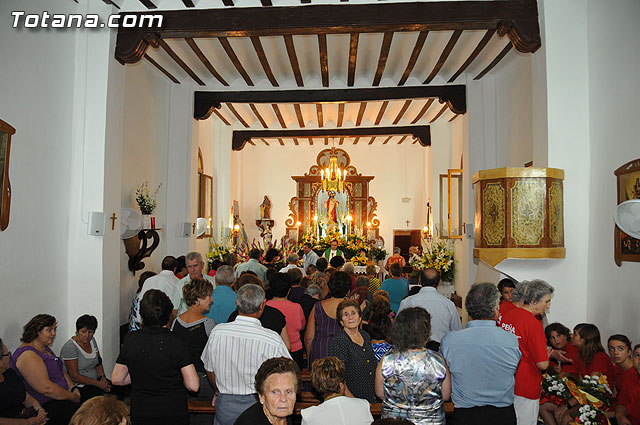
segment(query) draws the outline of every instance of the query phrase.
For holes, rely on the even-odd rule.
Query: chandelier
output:
[[[338,162],[338,158],[335,147],[332,147],[329,157],[329,165],[325,169],[321,169],[321,177],[323,190],[327,191],[344,192],[344,182],[346,178],[346,169],[339,168]]]

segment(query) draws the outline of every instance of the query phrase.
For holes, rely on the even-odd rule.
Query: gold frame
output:
[[[441,239],[462,239],[464,231],[462,217],[462,183],[463,169],[448,169],[446,174],[440,174],[440,203],[439,207],[440,213],[439,221],[440,227],[439,231]],[[451,214],[452,207],[451,184],[452,177],[458,179],[458,225],[459,235],[451,235],[451,227],[452,223]],[[443,219],[443,180],[447,179],[447,235],[444,237],[443,226],[444,226]]]
[[[199,202],[198,217],[202,217],[206,218],[208,224],[207,229],[203,235],[198,238],[209,238],[213,236],[213,228],[212,224],[213,216],[213,177],[202,173],[199,176]]]

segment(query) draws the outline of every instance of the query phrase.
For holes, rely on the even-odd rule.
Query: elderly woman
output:
[[[324,402],[318,406],[314,406],[301,410],[302,425],[322,425],[326,424],[339,425],[369,425],[373,420],[368,403],[364,400],[345,396],[346,392],[345,369],[344,363],[336,357],[325,357],[327,358],[315,360],[312,366],[311,381],[313,386],[321,396]]]
[[[346,383],[349,390],[355,397],[365,399],[370,402],[375,402],[374,384],[375,380],[374,372],[376,368],[377,360],[372,348],[370,336],[364,331],[360,330],[360,325],[362,321],[362,316],[359,303],[351,298],[341,302],[337,308],[337,316],[343,329],[334,336],[329,347],[328,355],[337,357],[344,363],[346,371]]]
[[[135,425],[157,424],[169,424],[184,425],[188,424],[187,390],[195,392],[199,390],[199,381],[189,348],[180,337],[165,327],[169,321],[173,307],[171,300],[161,291],[153,289],[146,292],[140,303],[140,314],[142,318],[142,329],[126,335],[112,374],[112,380],[115,385],[132,385],[131,400],[131,419]]]
[[[98,396],[82,404],[82,405],[73,416],[69,425],[126,425],[129,410],[125,404],[114,397],[104,396]]]
[[[377,366],[375,381],[375,393],[383,399],[381,417],[407,419],[418,425],[445,425],[444,401],[449,399],[451,391],[450,375],[444,359],[437,353],[426,348],[430,333],[430,314],[421,307],[411,307],[400,311],[392,327],[392,341],[395,348],[385,355]]]
[[[296,395],[301,385],[300,370],[294,361],[285,357],[278,357],[265,360],[258,370],[255,377],[255,388],[258,394],[259,402],[254,404],[242,413],[233,425],[291,425],[291,418],[296,402]]]
[[[60,424],[67,425],[72,416],[78,408],[81,396],[78,387],[74,386],[72,380],[64,370],[62,360],[54,354],[49,347],[53,342],[56,335],[57,325],[55,317],[45,314],[40,314],[31,319],[23,328],[22,344],[11,356],[10,365],[22,379],[27,391],[47,412],[49,425]]]
[[[537,319],[535,315],[542,315],[549,309],[554,287],[541,280],[535,280],[528,282],[522,282],[523,286],[522,296],[520,300],[523,304],[522,308],[515,308],[505,314],[501,317],[501,328],[518,336],[519,347],[522,355],[515,377],[514,404],[518,425],[535,425],[537,421],[541,391],[541,370],[547,369],[549,365],[549,352],[547,348],[546,338],[541,321]],[[520,285],[515,289],[520,292]]]
[[[331,296],[328,298],[316,303],[309,316],[304,338],[305,346],[308,354],[309,364],[312,364],[315,359],[326,357],[331,339],[340,331],[340,326],[336,318],[336,311],[338,306],[345,298],[349,292],[351,280],[348,274],[344,272],[334,272],[329,279],[328,286]]]
[[[89,315],[82,315],[76,321],[76,334],[65,343],[61,350],[61,356],[64,361],[67,373],[80,389],[81,397],[83,402],[93,397],[98,396],[110,391],[110,384],[105,375],[99,350],[96,342],[93,337],[98,325],[97,319],[93,316]]]
[[[24,385],[14,370],[9,368],[9,359],[11,354],[0,338],[0,424],[31,425],[43,425],[47,420],[47,413],[38,402],[30,395],[26,393]]]

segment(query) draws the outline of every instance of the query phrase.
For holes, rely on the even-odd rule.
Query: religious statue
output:
[[[327,200],[325,204],[327,213],[327,227],[333,227],[338,226],[337,214],[337,210],[340,202],[335,199],[335,192],[331,191]]]
[[[260,219],[265,219],[267,220],[271,219],[270,214],[271,203],[267,195],[265,195],[262,204],[260,204]]]

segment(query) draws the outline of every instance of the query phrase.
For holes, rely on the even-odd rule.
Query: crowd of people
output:
[[[598,328],[589,322],[575,325],[572,332],[561,323],[545,323],[554,288],[544,281],[481,283],[472,285],[463,304],[470,319],[463,329],[459,311],[451,300],[437,292],[441,277],[436,269],[415,270],[419,286],[411,291],[399,251],[389,258],[387,279],[380,279],[375,267],[369,264],[364,275],[356,275],[353,264],[346,262],[336,244],[319,255],[306,244],[300,254],[290,253],[283,264],[279,251],[252,249],[244,263],[231,256],[205,274],[201,254],[192,251],[182,258],[164,257],[159,274],[143,272],[132,306],[128,332],[124,337],[109,380],[94,335],[99,322],[89,314],[77,318],[75,334],[62,347],[59,357],[51,348],[58,326],[54,316],[39,313],[24,326],[21,345],[11,352],[0,339],[0,425],[11,424],[125,424],[129,417],[132,424],[212,425],[291,424],[296,402],[302,390],[312,390],[319,402],[300,411],[302,424],[362,425],[367,424],[445,424],[445,401],[453,401],[453,424],[566,425],[598,416],[622,425],[640,425],[640,347],[621,334],[609,336],[605,351]],[[215,406],[215,414],[189,414],[188,400],[205,400]],[[130,385],[130,408],[110,395]],[[601,397],[584,389],[592,382],[594,388],[610,390]],[[370,405],[380,403],[380,419],[374,421]],[[311,382],[302,383],[302,370]]]

